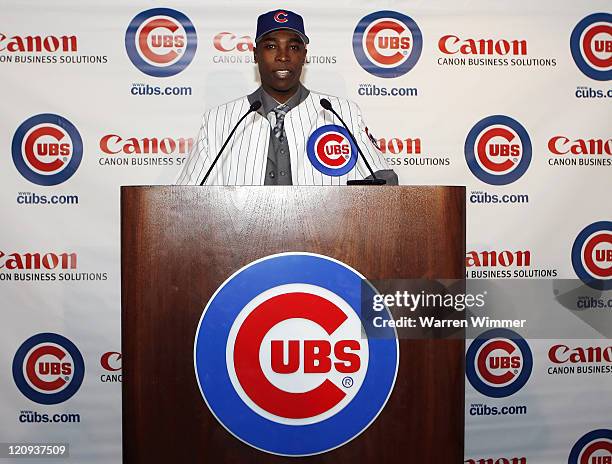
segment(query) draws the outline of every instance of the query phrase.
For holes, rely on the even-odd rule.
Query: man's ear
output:
[[[257,47],[254,47],[253,49],[253,53],[254,63],[255,63],[259,62],[257,60]]]

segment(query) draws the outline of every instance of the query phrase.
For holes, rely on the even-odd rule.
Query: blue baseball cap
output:
[[[274,10],[263,14],[258,17],[255,43],[259,42],[265,35],[276,30],[287,29],[293,31],[298,34],[305,44],[309,44],[309,40],[305,33],[303,19],[299,14],[286,10]]]

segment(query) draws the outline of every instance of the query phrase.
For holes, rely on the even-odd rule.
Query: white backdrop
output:
[[[170,1],[162,5],[146,2],[85,4],[65,0],[51,3],[38,1],[4,2],[0,30],[0,146],[1,206],[5,223],[0,234],[0,286],[5,316],[0,339],[0,442],[69,442],[75,462],[119,462],[121,456],[120,301],[119,185],[171,184],[186,156],[188,139],[196,135],[203,110],[250,92],[259,84],[249,48],[258,14],[280,6],[271,2],[216,2]],[[609,2],[449,2],[289,2],[281,6],[302,13],[311,42],[302,80],[307,87],[357,101],[372,133],[379,140],[403,184],[467,185],[468,200],[468,252],[529,252],[530,261],[468,267],[468,277],[475,271],[523,270],[526,277],[577,278],[571,250],[581,231],[589,226],[586,242],[600,237],[588,258],[580,247],[576,260],[603,285],[610,285],[612,162],[611,120],[612,26]],[[526,384],[512,395],[498,399],[479,392],[466,380],[466,463],[566,463],[575,444],[595,443],[597,450],[591,457],[612,456],[611,359],[575,364],[604,366],[605,374],[549,374],[551,346],[561,343],[569,347],[610,346],[609,340],[527,340],[533,356],[532,371]],[[84,359],[84,374],[74,369],[67,384],[41,388],[11,376],[13,361],[24,371],[18,349],[33,335],[49,332],[62,335],[74,344]],[[181,13],[161,12],[180,25],[166,51],[178,50],[173,66],[159,64],[159,48],[148,55],[136,47],[128,25],[139,35],[137,15],[161,6]],[[410,46],[397,50],[381,49],[389,64],[376,63],[352,38],[356,27],[371,24],[367,16],[386,9],[388,19],[403,22]],[[477,142],[489,133],[493,144],[518,147],[505,166],[493,155],[488,163],[470,150],[470,133]],[[498,416],[470,414],[472,404],[481,407],[527,406],[518,413]],[[80,375],[83,383],[74,395],[56,404],[43,404],[75,386]],[[78,414],[58,418],[59,423],[39,422],[43,414]],[[491,50],[470,49],[470,42],[491,41]],[[57,344],[57,339],[42,336],[32,343]],[[141,140],[145,138],[166,139],[156,147]],[[47,255],[40,263],[26,253]],[[179,95],[151,95],[156,89]],[[363,68],[356,57],[372,62]],[[381,96],[386,91],[405,96]],[[198,36],[189,35],[190,22]]]

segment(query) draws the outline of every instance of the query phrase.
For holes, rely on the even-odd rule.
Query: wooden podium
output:
[[[318,253],[342,261],[371,280],[401,278],[464,278],[465,253],[465,189],[461,187],[409,187],[387,186],[297,187],[121,187],[123,410],[123,457],[125,463],[269,463],[292,462],[345,463],[463,463],[464,423],[464,342],[460,340],[400,340],[400,364],[393,393],[377,419],[357,438],[334,450],[314,456],[298,458],[283,457],[259,451],[233,437],[215,419],[202,398],[194,372],[194,338],[202,310],[215,291],[232,273],[249,263],[271,254],[292,251]]]

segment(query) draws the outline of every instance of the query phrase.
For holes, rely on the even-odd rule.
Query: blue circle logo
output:
[[[397,334],[389,327],[386,339],[369,339],[364,335],[360,317],[363,276],[345,264],[325,256],[306,253],[284,253],[263,258],[240,269],[219,287],[205,308],[196,333],[194,352],[195,371],[202,395],[212,414],[232,435],[251,446],[265,452],[286,456],[304,456],[322,453],[343,445],[364,431],[382,411],[393,389],[399,362]]]
[[[612,289],[612,221],[600,221],[591,224],[584,228],[577,236],[572,247],[572,264],[575,272],[582,282],[595,289],[602,290],[608,290]]]
[[[508,329],[494,329],[484,332],[471,342],[466,354],[466,375],[471,385],[482,394],[494,398],[500,398],[509,396],[515,393],[525,385],[531,374],[533,363],[532,353],[527,342],[517,333]]]
[[[133,18],[126,31],[125,38],[125,45],[128,56],[134,65],[145,74],[156,77],[167,77],[175,75],[184,70],[193,60],[197,46],[197,34],[194,26],[187,16],[180,12],[169,8],[154,8],[142,12]]]
[[[38,403],[48,405],[61,403],[72,397],[79,389],[83,380],[85,371],[83,358],[77,347],[65,337],[54,333],[40,333],[29,338],[19,347],[13,359],[12,370],[14,381],[21,393],[31,400]]]
[[[358,62],[364,70],[373,75],[384,78],[394,78],[405,74],[415,66],[421,55],[423,42],[421,30],[411,18],[403,14],[392,11],[379,11],[366,16],[359,21],[353,33],[353,52]]]
[[[309,136],[306,146],[306,150],[308,158],[313,166],[322,173],[329,176],[341,176],[346,174],[354,168],[358,158],[358,151],[350,136],[349,132],[343,127],[329,124],[318,128]]]
[[[12,158],[15,166],[22,176],[29,181],[38,185],[49,186],[60,184],[72,177],[80,165],[83,154],[83,142],[77,129],[70,121],[58,115],[47,113],[30,117],[17,128],[12,141]]]
[[[466,139],[464,150],[466,161],[471,172],[480,180],[492,185],[505,185],[516,181],[526,172],[530,164],[532,156],[532,148],[529,136],[523,126],[517,121],[507,116],[499,115],[494,115],[485,118],[478,122],[470,131]]]
[[[571,34],[570,39],[570,48],[572,56],[576,64],[582,73],[592,79],[600,81],[606,81],[612,79],[612,14],[608,13],[595,13],[584,18],[576,25]]]
[[[599,463],[604,463],[609,462],[612,457],[612,430],[608,429],[598,429],[587,433],[578,440],[572,448],[568,460],[568,464]],[[598,460],[597,457],[604,458]]]

